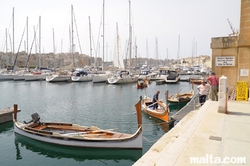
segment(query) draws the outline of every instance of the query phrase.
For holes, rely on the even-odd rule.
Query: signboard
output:
[[[221,57],[216,57],[216,64],[215,62],[216,66],[235,66],[235,56],[219,56]]]
[[[240,69],[240,76],[249,76],[249,69]]]
[[[237,82],[236,93],[236,100],[239,101],[239,100],[244,101],[248,101],[248,82],[246,81],[239,81],[241,82]]]

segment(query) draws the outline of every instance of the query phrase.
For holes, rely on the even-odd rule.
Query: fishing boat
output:
[[[14,125],[14,132],[21,135],[38,141],[59,145],[67,146],[71,147],[92,148],[106,148],[129,149],[142,149],[142,130],[141,105],[141,100],[136,105],[138,124],[138,128],[136,132],[132,134],[130,134],[101,129],[95,126],[83,126],[76,124],[69,123],[49,122],[41,122],[38,113],[31,114],[32,119],[28,122],[23,122],[17,121],[17,104],[14,105],[14,119],[13,117]]]
[[[157,102],[158,104],[158,108],[154,110],[153,107],[154,104],[156,104],[152,102],[152,98],[146,96],[146,98],[145,96],[143,100],[142,98],[142,108],[143,112],[151,116],[164,121],[168,123],[172,123],[172,121],[169,117],[169,110],[167,102],[167,99],[166,102],[165,104],[163,101],[159,101]],[[166,100],[168,95],[168,91],[166,91],[165,96]]]
[[[151,79],[145,78],[141,80],[138,80],[137,83],[137,89],[142,89],[148,87],[149,83],[150,85],[150,80]]]
[[[194,92],[193,89],[188,92],[183,93],[179,93],[180,91],[180,89],[178,93],[177,93],[168,97],[169,108],[172,109],[179,108],[179,109],[186,105],[194,96]]]

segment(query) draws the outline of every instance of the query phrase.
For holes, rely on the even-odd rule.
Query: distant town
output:
[[[13,65],[18,68],[30,68],[28,69],[37,68],[62,69],[79,68],[83,68],[87,66],[90,67],[94,67],[98,70],[102,70],[102,65],[104,68],[103,70],[108,70],[112,69],[113,65],[113,61],[102,61],[102,58],[98,57],[91,57],[85,54],[80,54],[76,51],[74,54],[70,53],[60,53],[56,54],[52,53],[32,54],[28,55],[25,51],[17,53],[13,54],[12,52],[3,53],[5,52],[0,52],[0,60],[1,58],[0,64],[1,68],[12,68]],[[176,59],[164,59],[164,60],[148,58],[131,58],[131,61],[128,59],[123,59],[125,66],[129,69],[128,65],[138,69],[145,65],[149,67],[160,66],[171,66],[172,68],[185,67],[197,65],[211,68],[211,56],[207,55],[201,55],[196,57],[191,57]],[[129,63],[131,62],[131,65]]]

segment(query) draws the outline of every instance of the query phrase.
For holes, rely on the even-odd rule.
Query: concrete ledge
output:
[[[14,108],[6,107],[8,108],[4,108],[6,109],[0,111],[0,124],[3,123],[10,122],[8,121],[13,121],[13,116]],[[20,112],[20,110],[17,111]]]
[[[249,139],[250,133],[250,102],[240,102],[228,101],[228,114],[218,113],[218,102],[214,101],[207,101],[199,110],[195,110],[186,115],[178,124],[155,143],[133,166],[146,166],[176,165],[180,166],[187,165],[195,165],[190,162],[190,157],[205,157],[207,153],[217,157],[228,157],[233,156],[235,157],[240,156],[250,158],[250,143]],[[244,128],[244,132],[240,131]]]

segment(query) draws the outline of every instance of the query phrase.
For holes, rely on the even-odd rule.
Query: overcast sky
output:
[[[131,0],[131,6],[132,44],[134,48],[136,40],[137,50],[137,57],[144,57],[155,58],[164,59],[169,58],[174,59],[186,57],[201,55],[211,55],[210,43],[212,37],[219,37],[228,36],[232,31],[227,19],[228,19],[235,30],[239,30],[240,22],[240,0]],[[80,52],[80,46],[83,53],[89,55],[90,51],[89,17],[91,24],[93,56],[97,53],[97,57],[102,57],[102,48],[103,44],[102,33],[102,20],[103,0],[4,0],[0,0],[1,4],[0,11],[0,45],[1,51],[5,52],[6,28],[8,32],[8,48],[10,51],[13,40],[13,32],[12,15],[14,7],[14,36],[15,53],[18,49],[21,42],[20,51],[24,51],[27,40],[27,32],[25,31],[23,39],[22,36],[26,26],[27,16],[28,18],[28,48],[30,52],[32,43],[34,39],[34,30],[38,26],[39,20],[39,16],[41,16],[41,52],[53,52],[53,44],[55,44],[56,53],[65,52],[69,52],[70,48],[70,35],[69,35],[71,24],[71,5],[73,5],[75,18],[77,29],[74,30],[74,38],[75,50]],[[116,22],[118,26],[123,56],[125,59],[126,46],[129,36],[129,0],[104,0],[105,12],[104,19],[105,61],[113,59],[116,35]],[[39,48],[34,41],[32,52]],[[55,42],[53,42],[53,30],[54,28],[54,36]],[[37,33],[37,41],[40,39]]]

